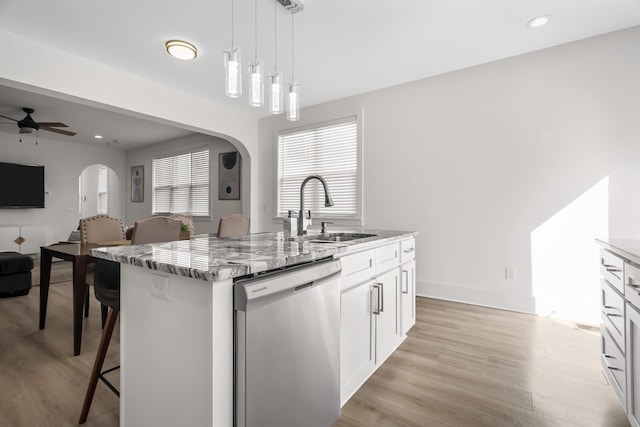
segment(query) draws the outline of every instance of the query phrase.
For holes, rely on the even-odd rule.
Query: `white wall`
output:
[[[31,139],[25,138],[22,143],[18,142],[17,128],[10,133],[0,132],[0,161],[6,162],[39,164],[45,166],[45,200],[45,209],[0,209],[0,225],[40,225],[46,228],[45,244],[49,244],[66,240],[70,233],[77,228],[80,217],[78,210],[78,180],[82,172],[86,167],[95,163],[98,158],[102,164],[111,168],[118,177],[125,177],[125,152],[120,150],[104,147],[46,139],[46,132],[39,132],[38,145]],[[112,215],[124,218],[124,202],[120,201],[118,209]],[[120,186],[117,190],[119,194],[125,194],[122,187],[125,179],[119,179]]]
[[[303,125],[362,111],[364,154],[364,225],[369,228],[417,230],[418,294],[547,315],[552,314],[598,323],[598,280],[596,248],[593,239],[609,231],[611,237],[640,237],[640,198],[634,196],[640,185],[640,27],[568,44],[302,110]],[[257,204],[262,215],[258,230],[279,229],[273,219],[276,179],[275,132],[289,125],[280,118],[261,119],[259,132],[261,169]],[[560,271],[564,274],[532,275],[532,264],[538,272]],[[515,280],[504,279],[506,267],[515,271]]]
[[[227,141],[220,138],[198,134],[180,138],[174,139],[127,152],[126,158],[127,166],[127,176],[126,181],[130,186],[131,172],[131,166],[144,165],[144,202],[140,203],[131,202],[130,194],[126,200],[127,211],[126,220],[126,225],[133,225],[135,221],[152,215],[152,161],[154,156],[162,154],[172,154],[180,150],[208,146],[210,150],[210,185],[211,217],[207,219],[194,218],[196,233],[217,233],[218,226],[220,217],[242,212],[242,200],[245,191],[241,191],[240,200],[218,200],[218,153],[238,151],[235,147]],[[244,158],[241,166],[244,167]]]

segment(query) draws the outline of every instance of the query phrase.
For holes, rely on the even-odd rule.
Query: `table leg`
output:
[[[45,324],[49,289],[52,258],[51,254],[48,253],[41,249],[40,266],[40,300],[39,323],[39,329],[41,330],[45,328]]]
[[[86,291],[86,270],[87,264],[85,260],[81,259],[76,259],[73,263],[73,330],[74,352],[74,356],[79,355],[81,347],[82,329],[83,322],[82,317]]]

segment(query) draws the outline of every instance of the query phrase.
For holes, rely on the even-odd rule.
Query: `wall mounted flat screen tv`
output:
[[[0,208],[45,208],[44,198],[45,194],[44,181],[44,166],[20,164],[8,163],[0,162]]]

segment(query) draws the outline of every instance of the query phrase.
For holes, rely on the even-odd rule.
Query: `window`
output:
[[[361,219],[360,186],[358,159],[358,124],[356,116],[315,127],[279,134],[278,142],[278,216],[286,216],[288,210],[298,211],[300,202],[300,187],[304,179],[310,175],[320,175],[325,179],[334,202],[334,207],[324,207],[323,187],[318,180],[310,180],[305,187],[305,210],[311,210],[313,216],[352,219]]]
[[[104,166],[98,166],[97,187],[97,213],[102,214],[108,214],[108,169]]]
[[[165,157],[158,157],[153,160],[153,214],[181,213],[193,216],[209,216],[209,196],[210,192],[209,177],[209,148]]]

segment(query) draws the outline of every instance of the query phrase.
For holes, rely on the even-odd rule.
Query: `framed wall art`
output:
[[[144,166],[142,165],[131,167],[131,202],[144,202]]]

